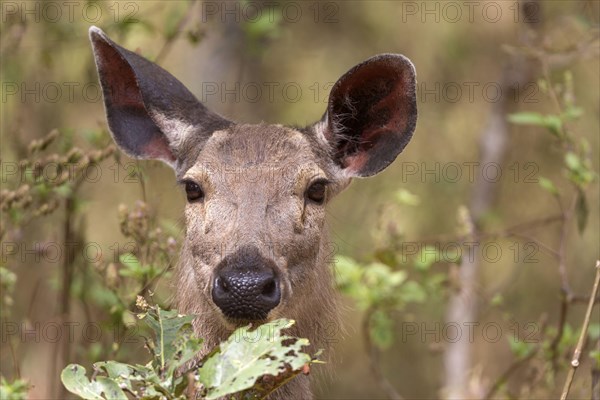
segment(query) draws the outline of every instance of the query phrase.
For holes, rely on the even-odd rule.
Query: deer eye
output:
[[[308,188],[305,195],[310,200],[317,204],[323,204],[325,198],[327,181],[323,180],[319,180],[312,183]]]
[[[191,202],[195,201],[200,200],[204,197],[204,193],[201,188],[197,183],[190,181],[186,181],[185,184],[185,189],[188,201]]]

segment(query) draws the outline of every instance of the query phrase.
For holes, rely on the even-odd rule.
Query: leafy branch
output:
[[[176,310],[165,311],[158,306],[149,306],[141,296],[137,304],[146,310],[137,316],[152,330],[153,339],[146,339],[146,345],[153,358],[145,365],[134,365],[112,361],[98,362],[93,365],[93,376],[88,380],[85,367],[75,364],[68,365],[62,372],[61,379],[66,389],[84,399],[92,400],[111,399],[127,400],[128,394],[135,399],[176,399],[199,398],[214,399],[224,396],[237,394],[237,398],[263,398],[288,382],[298,374],[308,372],[309,365],[319,361],[302,351],[309,344],[308,340],[287,336],[281,332],[292,326],[295,321],[282,319],[261,325],[254,329],[249,326],[239,328],[223,343],[199,361],[195,360],[202,347],[202,339],[195,337],[191,326],[194,316],[179,315]]]

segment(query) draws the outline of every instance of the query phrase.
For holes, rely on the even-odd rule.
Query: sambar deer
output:
[[[250,323],[258,324],[282,317],[296,320],[291,335],[308,338],[315,349],[327,346],[321,327],[337,321],[336,299],[330,268],[325,205],[355,178],[372,176],[390,165],[411,139],[417,120],[415,68],[408,58],[398,54],[383,54],[372,57],[349,70],[332,87],[326,112],[320,121],[303,128],[266,124],[237,124],[209,110],[179,81],[159,66],[115,44],[99,28],[91,27],[89,32],[102,89],[109,128],[116,143],[126,154],[137,158],[162,160],[172,167],[187,196],[185,211],[186,233],[176,274],[175,305],[180,312],[197,315],[194,325],[195,333],[205,339],[204,353],[229,336],[236,327]],[[312,397],[308,377],[300,375],[270,397],[282,399],[304,399]]]

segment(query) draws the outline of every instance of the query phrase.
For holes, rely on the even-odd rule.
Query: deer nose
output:
[[[261,320],[266,318],[269,312],[279,304],[281,297],[279,281],[270,267],[262,269],[225,269],[220,271],[213,282],[212,297],[214,302],[228,318],[248,320]]]

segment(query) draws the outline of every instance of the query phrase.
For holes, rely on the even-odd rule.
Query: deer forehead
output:
[[[260,125],[236,125],[228,129],[214,132],[204,145],[194,165],[185,173],[184,177],[213,180],[219,178],[227,183],[242,186],[243,182],[259,184],[264,183],[274,186],[301,183],[316,177],[326,178],[326,174],[319,165],[319,161],[307,136],[298,130],[280,125],[258,124]]]

